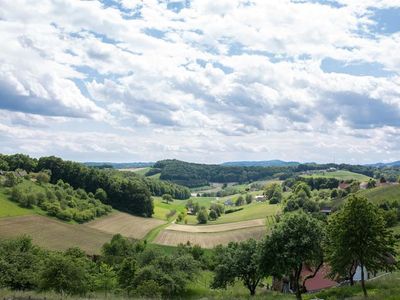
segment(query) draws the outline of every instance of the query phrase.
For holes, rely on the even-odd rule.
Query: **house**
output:
[[[231,199],[229,199],[225,201],[224,204],[224,205],[229,206],[233,206],[234,204]]]
[[[339,282],[329,277],[330,269],[329,265],[325,264],[324,263],[318,271],[313,278],[308,279],[305,284],[305,289],[306,287],[307,292],[315,292],[324,289],[336,286],[340,283]],[[273,279],[272,288],[273,290],[285,293],[291,292],[292,290],[293,283],[290,283],[289,277],[284,277],[280,280],[274,277]],[[314,274],[315,270],[304,264],[301,273],[301,281],[308,276]]]
[[[328,264],[324,264],[318,271],[313,278],[307,280],[305,284],[306,290],[309,292],[315,292],[324,289],[336,286],[338,283],[337,281],[330,278],[329,276],[330,272],[330,268]],[[311,275],[315,272],[313,270],[307,266],[303,266],[303,268],[301,272],[301,278],[305,278],[306,276]]]
[[[266,197],[263,195],[259,195],[255,196],[256,203],[257,202],[265,202],[266,201]]]
[[[350,184],[343,181],[344,182],[340,182],[338,188],[342,190],[344,190],[350,186]]]
[[[327,215],[330,215],[332,213],[332,209],[330,208],[321,208],[320,211],[320,213]]]

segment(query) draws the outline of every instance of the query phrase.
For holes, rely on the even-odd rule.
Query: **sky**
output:
[[[64,0],[0,0],[0,153],[25,153],[35,157],[54,155],[77,161],[108,161],[112,162],[153,161],[170,158],[196,162],[214,163],[237,160],[262,160],[277,159],[306,162],[368,163],[400,160],[400,0],[192,0],[102,0],[86,1]]]

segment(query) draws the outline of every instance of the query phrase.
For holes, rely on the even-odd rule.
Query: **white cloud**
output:
[[[133,156],[140,160],[154,160],[173,156],[190,160],[206,161],[275,158],[331,161],[332,151],[349,162],[355,156],[365,156],[364,161],[384,155],[396,156],[399,142],[400,110],[400,33],[382,35],[371,30],[373,9],[400,7],[398,1],[337,1],[340,5],[325,5],[309,1],[217,1],[192,0],[188,6],[185,1],[118,1],[119,5],[106,5],[98,1],[47,0],[32,3],[22,0],[5,1],[0,8],[0,110],[0,125],[4,139],[0,151],[19,150],[39,155],[54,152],[78,159],[96,156],[113,160]],[[341,73],[339,65],[334,66],[338,72],[324,73],[321,62],[328,58],[344,65],[363,64],[368,68],[377,68],[374,64],[389,72],[390,76],[359,76]],[[13,141],[7,131],[16,135]],[[9,117],[5,111],[15,111]],[[180,9],[167,9],[172,5]]]

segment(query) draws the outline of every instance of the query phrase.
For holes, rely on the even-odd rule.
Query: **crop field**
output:
[[[310,175],[301,175],[304,177],[316,177],[331,178],[335,178],[339,180],[347,180],[354,179],[363,182],[367,181],[371,178],[367,176],[362,174],[352,172],[344,170],[337,170],[339,171],[329,172],[317,172]]]
[[[133,216],[129,214],[120,212],[117,212],[110,215],[97,219],[84,225],[91,228],[99,230],[111,234],[115,234],[119,233],[124,236],[136,239],[141,239],[146,236],[146,234],[155,228],[166,223],[165,221],[160,220],[153,218],[145,218],[141,217]]]
[[[258,226],[256,227],[252,227],[234,230],[215,232],[201,232],[197,233],[187,232],[165,229],[158,235],[154,241],[154,243],[162,245],[176,246],[176,245],[189,242],[193,245],[199,245],[205,248],[212,248],[219,244],[227,244],[233,241],[241,241],[249,239],[249,238],[260,239],[265,235],[266,231],[266,226]]]
[[[82,225],[63,223],[47,217],[37,216],[31,216],[26,216],[7,218],[0,218],[0,238],[11,238],[22,235],[28,235],[32,238],[34,243],[45,248],[55,250],[64,250],[70,247],[76,246],[90,254],[99,254],[102,245],[110,240],[113,235]]]
[[[263,219],[256,219],[254,220],[224,224],[212,225],[204,225],[194,226],[190,225],[172,224],[165,229],[167,230],[171,230],[184,232],[197,233],[207,233],[220,232],[247,228],[254,227],[265,226],[267,220]]]

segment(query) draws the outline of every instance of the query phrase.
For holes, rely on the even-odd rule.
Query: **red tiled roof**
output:
[[[335,286],[339,283],[329,278],[328,275],[330,271],[329,266],[325,265],[323,265],[319,270],[315,276],[315,277],[308,280],[307,280],[305,285],[308,292],[316,291],[327,288]],[[313,271],[306,267],[303,267],[303,269],[301,273],[301,278],[303,278],[308,275],[313,273]]]

